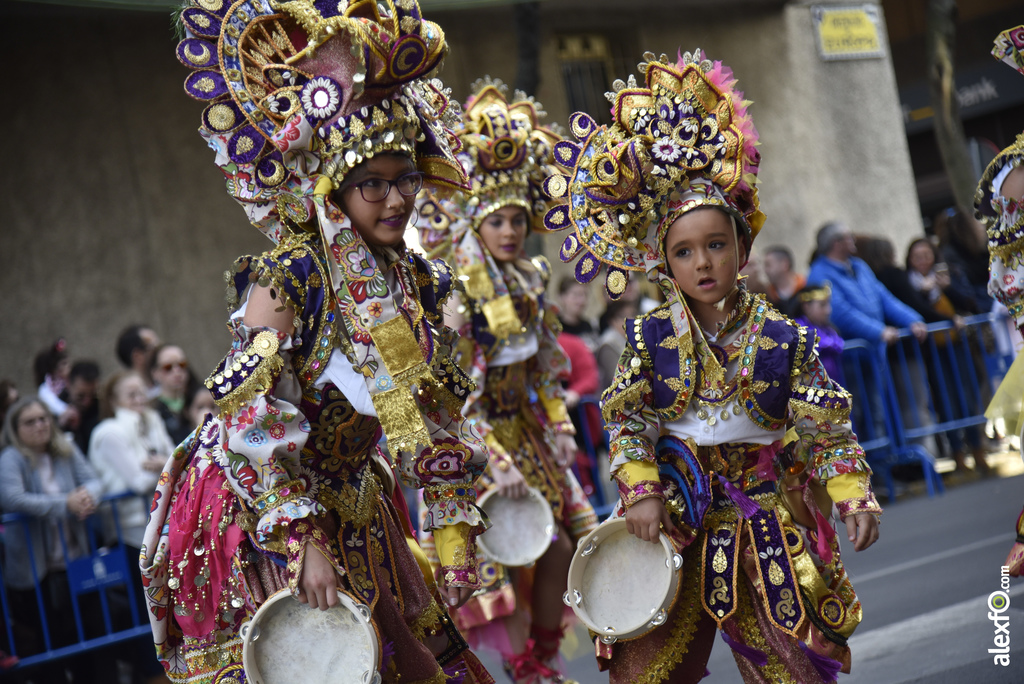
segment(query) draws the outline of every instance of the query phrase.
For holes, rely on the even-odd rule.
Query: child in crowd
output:
[[[794,310],[790,312],[797,324],[811,328],[818,338],[818,356],[831,379],[841,385],[844,383],[842,363],[843,340],[831,322],[831,289],[827,284],[822,286],[807,286],[796,293]]]
[[[851,666],[847,640],[861,619],[861,608],[839,556],[838,538],[830,520],[834,502],[854,550],[864,550],[877,539],[879,507],[870,487],[870,470],[849,424],[849,394],[830,379],[815,351],[816,334],[784,317],[761,296],[749,293],[737,276],[763,223],[754,186],[757,170],[756,133],[729,69],[698,52],[683,54],[676,62],[645,55],[646,84],[617,82],[612,111],[616,126],[600,128],[587,114],[576,113],[569,122],[578,142],[560,142],[555,156],[568,172],[548,179],[546,188],[566,201],[546,215],[549,228],[572,228],[560,251],[563,261],[577,260],[576,277],[587,282],[606,267],[606,289],[614,297],[623,293],[630,272],[643,271],[665,292],[666,304],[626,324],[627,342],[615,384],[603,394],[603,409],[609,426],[611,469],[620,491],[619,509],[631,534],[652,542],[665,532],[684,556],[680,589],[664,623],[641,637],[621,643],[597,642],[599,660],[610,669],[610,682],[696,682],[703,678],[716,630],[731,647],[745,681],[827,682]]]

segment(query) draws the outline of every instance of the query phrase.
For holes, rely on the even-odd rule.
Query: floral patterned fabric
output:
[[[215,682],[230,674],[241,680],[239,628],[275,589],[296,587],[308,543],[325,555],[342,575],[344,588],[373,611],[386,643],[402,645],[402,656],[384,665],[384,681],[446,681],[436,658],[419,643],[427,632],[444,632],[447,618],[431,597],[406,541],[390,498],[398,477],[410,485],[435,489],[470,486],[486,464],[468,420],[439,400],[430,385],[415,395],[430,430],[431,446],[400,452],[394,465],[376,448],[382,431],[378,417],[357,413],[345,395],[322,375],[332,352],[344,355],[351,344],[332,293],[326,287],[326,270],[314,237],[287,237],[276,249],[258,258],[241,260],[234,276],[234,303],[251,283],[271,285],[296,312],[296,332],[290,336],[232,321],[233,350],[210,378],[220,410],[176,450],[160,480],[140,558],[158,653],[172,681]],[[442,327],[438,307],[450,285],[428,261],[404,256],[394,261],[383,279],[390,292],[401,292],[397,305],[423,307],[417,331],[419,341],[429,343],[426,356],[442,378],[455,378],[450,352],[453,333]],[[429,512],[431,526],[456,528],[462,544],[471,549],[484,521],[471,499],[454,506],[440,500]],[[446,659],[461,659],[465,644],[454,630],[450,635]],[[463,579],[468,586],[477,584],[475,566]]]

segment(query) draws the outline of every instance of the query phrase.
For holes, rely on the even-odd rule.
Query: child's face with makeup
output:
[[[389,186],[387,194],[382,200],[374,202],[366,201],[358,185],[372,179],[395,181],[402,176],[415,172],[416,168],[409,157],[401,154],[383,154],[374,157],[359,165],[349,173],[342,188],[334,192],[335,199],[350,219],[354,228],[368,245],[375,247],[397,245],[403,240],[406,228],[414,206],[415,196],[404,196],[395,185]]]
[[[730,293],[735,285],[740,263],[745,257],[745,249],[737,244],[736,232],[728,215],[717,209],[708,207],[692,210],[681,216],[670,226],[665,239],[665,256],[670,275],[695,309],[694,313],[700,315],[699,307],[712,306]]]

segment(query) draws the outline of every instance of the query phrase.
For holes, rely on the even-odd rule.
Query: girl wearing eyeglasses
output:
[[[550,170],[550,157],[558,136],[537,122],[543,114],[538,104],[520,94],[510,103],[503,84],[486,79],[474,85],[459,134],[463,144],[462,160],[474,190],[451,202],[432,197],[421,202],[421,242],[455,266],[463,289],[448,310],[449,324],[460,331],[459,364],[469,369],[478,387],[469,397],[465,411],[488,443],[490,465],[476,487],[481,494],[493,488],[505,497],[524,498],[529,486],[539,491],[552,509],[557,527],[552,543],[532,568],[508,568],[480,557],[485,591],[456,613],[456,620],[472,642],[501,652],[506,670],[514,682],[536,684],[565,681],[559,670],[558,653],[563,624],[563,594],[575,542],[597,525],[594,512],[570,468],[576,454],[573,425],[569,418],[560,379],[568,375],[569,363],[557,341],[558,320],[544,294],[551,270],[544,257],[529,258],[523,248],[528,230],[542,225],[547,199],[540,185]]]
[[[274,592],[286,588],[311,609],[325,610],[339,604],[339,589],[368,608],[384,655],[376,672],[337,671],[336,681],[431,682],[493,682],[447,617],[446,609],[462,604],[480,585],[475,559],[475,536],[486,528],[471,486],[485,465],[484,444],[460,411],[472,382],[452,361],[455,333],[444,326],[440,309],[452,290],[452,271],[407,250],[403,238],[413,216],[413,200],[425,183],[453,190],[466,185],[441,117],[447,102],[436,81],[420,79],[437,67],[445,49],[442,31],[421,17],[415,1],[392,4],[386,17],[358,2],[348,9],[300,0],[273,10],[258,4],[216,13],[194,0],[181,15],[190,36],[178,48],[183,64],[222,45],[227,60],[186,80],[188,93],[209,101],[208,83],[233,91],[207,105],[200,133],[216,152],[230,194],[243,206],[251,222],[275,243],[265,254],[239,259],[227,275],[232,349],[204,382],[217,407],[167,462],[141,556],[158,653],[172,680],[219,681],[254,679],[243,674],[240,629]],[[442,572],[436,582],[418,553],[397,481],[426,490],[426,525],[440,542]],[[264,76],[239,82],[226,62],[241,61],[244,73]],[[281,31],[274,54],[266,54],[265,34]]]

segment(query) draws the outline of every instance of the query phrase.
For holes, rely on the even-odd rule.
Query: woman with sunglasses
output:
[[[404,242],[416,195],[426,182],[453,190],[467,184],[441,116],[448,104],[438,82],[421,79],[437,67],[446,49],[442,31],[421,17],[416,2],[377,4],[292,2],[208,11],[209,3],[193,0],[180,16],[190,35],[178,46],[180,61],[198,70],[186,81],[186,91],[209,101],[200,133],[214,150],[230,195],[244,207],[250,221],[275,243],[266,253],[239,259],[227,274],[232,349],[205,381],[217,406],[165,465],[141,555],[157,652],[172,681],[220,682],[253,680],[243,669],[240,630],[276,591],[289,591],[311,609],[326,610],[340,603],[338,590],[367,607],[383,653],[378,672],[383,682],[493,682],[447,617],[446,609],[464,603],[478,586],[474,537],[486,527],[470,486],[486,464],[484,445],[460,410],[472,383],[452,360],[455,333],[444,326],[440,309],[452,290],[449,267],[407,251]],[[397,481],[425,490],[426,525],[440,542],[442,570],[436,583],[418,550]],[[338,671],[336,681],[359,681],[364,672]],[[209,64],[195,57],[221,54]]]
[[[179,444],[195,429],[188,417],[188,400],[193,396],[198,385],[183,351],[180,347],[170,344],[162,344],[153,351],[149,372],[158,393],[152,402],[174,444]]]
[[[518,93],[511,103],[506,100],[504,84],[486,79],[473,86],[459,133],[464,148],[461,158],[474,190],[451,202],[431,197],[421,202],[421,240],[426,247],[455,266],[464,290],[449,308],[449,324],[460,331],[460,365],[469,369],[478,389],[470,394],[465,411],[487,442],[490,453],[488,470],[476,486],[480,493],[494,488],[504,497],[523,498],[529,486],[539,491],[551,506],[558,529],[550,546],[532,568],[507,568],[481,557],[481,576],[486,588],[455,614],[473,645],[479,644],[500,652],[509,675],[516,683],[543,684],[565,681],[559,671],[558,654],[565,610],[561,600],[575,543],[596,525],[595,514],[570,468],[577,451],[560,381],[570,367],[557,341],[558,321],[544,294],[551,270],[544,257],[529,258],[523,248],[528,229],[542,227],[547,197],[540,184],[552,169],[550,160],[558,135],[537,123],[543,114],[538,104]]]

